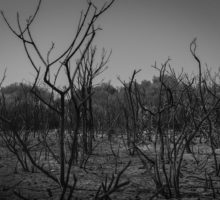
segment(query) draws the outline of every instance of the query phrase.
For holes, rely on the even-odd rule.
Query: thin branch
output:
[[[3,76],[0,82],[0,89],[6,77],[6,73],[7,69],[5,69],[3,75]]]

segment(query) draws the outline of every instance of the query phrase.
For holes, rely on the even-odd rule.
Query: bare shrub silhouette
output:
[[[75,34],[72,40],[63,52],[55,58],[51,59],[51,54],[55,48],[54,42],[45,55],[41,51],[39,45],[36,43],[32,29],[33,24],[38,14],[43,1],[39,0],[34,15],[28,18],[23,28],[19,13],[17,15],[17,25],[18,31],[8,21],[3,11],[0,12],[9,29],[22,43],[26,54],[36,74],[35,79],[30,90],[38,99],[42,103],[46,105],[48,109],[54,112],[59,118],[58,143],[54,149],[47,139],[56,137],[57,133],[53,133],[44,131],[45,135],[37,135],[38,139],[33,142],[28,140],[37,139],[31,134],[25,134],[27,127],[23,129],[18,128],[11,118],[7,118],[7,115],[1,114],[0,118],[9,135],[4,134],[3,138],[9,149],[16,154],[19,161],[24,169],[29,170],[29,167],[26,162],[27,160],[38,170],[54,181],[59,185],[61,190],[60,199],[71,199],[76,187],[77,181],[76,175],[74,174],[73,167],[79,160],[79,140],[80,131],[82,126],[83,144],[83,151],[87,154],[91,154],[93,148],[92,141],[94,137],[92,100],[93,90],[93,81],[95,77],[102,73],[111,53],[108,56],[105,50],[103,50],[100,63],[96,65],[95,61],[96,47],[91,47],[96,34],[100,29],[96,24],[97,20],[111,7],[115,0],[105,2],[101,8],[98,8],[92,1],[88,1],[87,7],[84,13],[82,10]],[[128,183],[118,184],[119,180],[122,173],[127,169],[128,165],[119,174],[115,180],[114,176],[108,188],[109,191],[101,190],[97,193],[97,199],[106,199],[112,193]],[[50,153],[59,170],[59,179],[56,175],[50,168],[46,167],[41,158],[43,149]],[[42,74],[44,82],[51,92],[51,98],[47,99],[39,93],[38,88]],[[64,73],[68,84],[61,88],[57,85],[57,80],[61,73]],[[40,145],[40,149],[35,153],[31,150]],[[20,198],[25,198],[18,192],[14,193]],[[25,160],[19,160],[24,154]],[[19,150],[22,154],[15,153]],[[52,98],[56,95],[56,101]],[[39,59],[41,64],[39,68]],[[46,156],[45,159],[50,159]],[[5,75],[1,83],[3,82]]]

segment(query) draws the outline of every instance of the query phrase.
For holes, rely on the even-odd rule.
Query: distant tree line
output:
[[[8,118],[12,120],[14,125],[19,129],[30,130],[41,130],[45,128],[53,129],[58,127],[59,122],[56,116],[51,110],[47,108],[47,106],[40,101],[31,91],[31,85],[26,84],[22,83],[14,83],[6,87],[2,87],[1,91],[1,95],[0,99],[3,106],[1,106],[1,113]],[[45,98],[49,100],[51,97],[55,106],[57,100],[53,97],[51,95],[47,89],[42,87],[38,87],[37,89],[40,94]]]
[[[6,116],[14,121],[14,122],[19,129],[38,130],[44,129],[46,125],[50,129],[54,129],[59,127],[59,116],[50,109],[38,99],[35,95],[31,93],[31,85],[20,83],[14,83],[1,89],[1,103],[6,105],[1,107],[2,108],[1,112],[5,112]],[[109,82],[107,83],[102,83],[92,88],[93,93],[92,100],[94,127],[97,132],[106,131],[109,129],[133,130],[131,126],[132,118],[132,111],[129,105],[128,98],[126,95],[126,86],[130,84],[125,82],[125,86],[115,87]],[[151,127],[155,127],[156,123],[155,121],[148,112],[144,112],[143,108],[152,110],[156,109],[158,102],[158,95],[160,83],[159,77],[154,76],[152,81],[144,80],[140,83],[134,82],[132,86],[132,93],[131,93],[134,103],[134,107],[136,115],[135,123],[138,132],[141,132]],[[164,78],[164,83],[172,89],[172,92],[176,91],[175,95],[179,96],[177,92],[183,90],[184,84],[177,83],[175,79],[171,76],[166,75]],[[51,95],[50,91],[44,87],[37,87],[38,92],[55,106],[57,105],[58,97]],[[182,114],[182,110],[178,110],[177,116],[174,124],[175,128],[181,129],[186,119]],[[220,126],[220,109],[215,109],[215,117],[213,114],[213,122],[216,126]],[[213,85],[208,88],[218,94],[220,94],[220,87],[217,85]],[[198,88],[192,84],[190,89],[195,95],[198,91]],[[197,104],[198,110],[197,114],[199,115],[199,108],[201,105]],[[166,93],[161,95],[165,97]],[[169,101],[172,101],[171,96]],[[211,96],[210,98],[210,104],[211,102]]]

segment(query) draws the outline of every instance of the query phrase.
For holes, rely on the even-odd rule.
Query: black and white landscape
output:
[[[89,0],[16,0],[0,0],[1,15],[0,19],[0,200],[16,199],[33,200],[49,199],[54,200],[103,200],[180,199],[220,199],[220,55],[220,12],[220,2],[216,0],[209,1],[203,0]]]

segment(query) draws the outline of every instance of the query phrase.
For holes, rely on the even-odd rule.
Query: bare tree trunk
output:
[[[60,142],[60,164],[61,162],[60,171],[60,179],[61,185],[64,185],[65,177],[65,153],[64,148],[65,132],[65,104],[64,97],[66,96],[62,95],[61,96],[61,104],[60,119],[61,117],[60,122],[60,140],[59,138]]]

